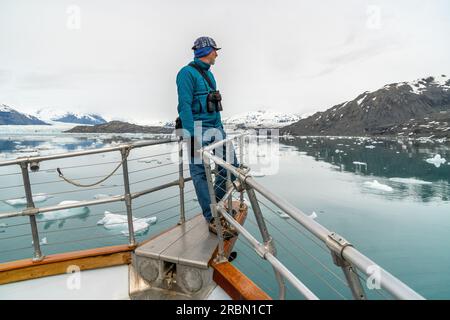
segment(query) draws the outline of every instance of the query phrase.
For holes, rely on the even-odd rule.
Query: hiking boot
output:
[[[232,238],[237,235],[237,232],[235,231],[229,230],[231,229],[221,221],[222,228],[222,232],[224,240],[228,240]],[[214,218],[213,217],[209,223],[209,231],[217,235],[217,230]]]

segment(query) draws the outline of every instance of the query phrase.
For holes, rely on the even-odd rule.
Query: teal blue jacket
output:
[[[220,112],[207,112],[207,96],[210,90],[208,84],[198,71],[193,67],[189,65],[185,66],[178,72],[176,80],[178,95],[178,105],[177,110],[182,123],[183,128],[189,131],[190,135],[194,137],[194,121],[201,121],[202,128],[218,128],[223,127],[221,119]],[[216,82],[214,77],[210,70],[210,65],[195,57],[193,61],[207,73],[214,87],[211,90],[216,90]]]

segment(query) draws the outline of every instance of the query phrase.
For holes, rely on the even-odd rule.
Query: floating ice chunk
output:
[[[250,175],[253,177],[263,177],[266,175],[264,174],[259,172],[255,172]]]
[[[365,147],[365,148],[370,149],[372,149],[376,147],[372,145],[368,145],[366,146]]]
[[[76,208],[65,209],[54,211],[41,213],[37,215],[37,219],[40,221],[59,220],[67,219],[72,217],[85,215],[90,212],[88,207],[78,207]],[[81,201],[71,200],[67,200],[59,203],[59,205],[65,205],[74,204],[79,202]]]
[[[377,180],[372,180],[374,181],[367,181],[363,184],[366,186],[370,188],[384,191],[388,192],[392,192],[393,190],[393,188],[387,185],[379,183]]]
[[[284,212],[280,210],[277,210],[277,212],[281,218],[285,219],[289,219],[290,217],[289,215]]]
[[[5,200],[6,203],[12,206],[19,206],[26,205],[27,203],[27,201],[25,197],[21,198]],[[36,203],[47,201],[46,200],[50,197],[44,193],[35,193],[37,194],[33,195],[33,202]]]
[[[5,229],[7,228],[7,224],[5,223],[0,223],[0,233],[2,233],[6,231]]]
[[[99,199],[102,199],[107,198],[113,196],[109,194],[97,194],[92,197],[97,200]]]
[[[407,184],[412,184],[427,185],[432,184],[432,182],[421,180],[413,178],[389,178],[390,181]]]
[[[122,234],[127,236],[129,235],[128,226],[128,219],[126,215],[115,214],[108,212],[110,211],[105,211],[103,218],[97,222],[97,225],[103,225],[105,229],[112,230],[120,230]],[[133,226],[135,234],[138,235],[144,233],[148,230],[149,226],[155,224],[157,220],[157,217],[141,218],[137,218],[133,217]]]
[[[445,164],[446,163],[446,159],[445,158],[441,158],[440,154],[436,154],[433,158],[429,158],[425,160],[427,162],[431,164],[435,165],[435,167],[439,168],[441,164]]]
[[[47,245],[48,243],[47,237],[45,237],[41,239],[39,243],[41,245]],[[34,245],[34,241],[31,241],[31,245]]]
[[[358,165],[363,165],[367,166],[367,163],[363,162],[353,161],[353,164]]]
[[[318,218],[317,217],[317,215],[315,211],[313,211],[311,215],[307,216],[312,219]]]

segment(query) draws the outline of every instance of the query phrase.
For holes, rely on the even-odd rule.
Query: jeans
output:
[[[200,206],[201,206],[203,215],[207,222],[211,222],[212,216],[210,205],[211,203],[209,192],[203,160],[197,157],[194,164],[194,157],[191,156],[189,166],[190,172]],[[217,166],[218,174],[216,177],[214,184],[214,189],[216,197],[216,202],[223,198],[226,192],[226,188],[227,170],[221,166]],[[225,140],[226,136],[225,131],[221,128],[214,128],[217,132],[218,137],[214,136],[209,137],[202,134],[202,146],[206,146],[214,142],[219,141],[221,135]],[[224,145],[213,150],[214,154],[226,161],[226,146]],[[232,166],[239,167],[234,149],[232,151]],[[237,178],[231,173],[231,180],[233,181]],[[212,128],[202,128],[203,133],[207,130]]]

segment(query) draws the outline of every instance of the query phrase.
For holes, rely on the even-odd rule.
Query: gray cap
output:
[[[219,50],[222,48],[218,48],[215,41],[212,38],[204,36],[203,37],[199,37],[199,38],[195,40],[194,45],[191,50],[195,50],[206,47],[211,47],[215,49],[215,50]]]

